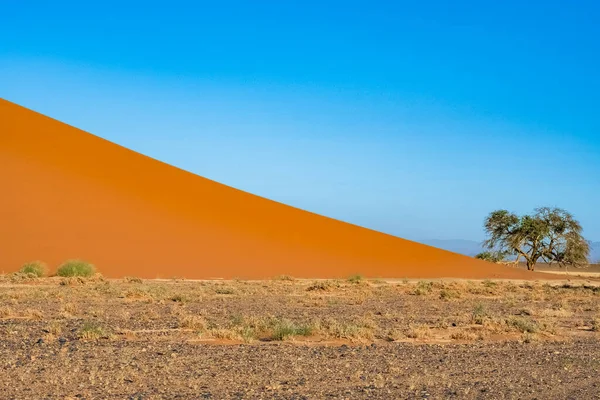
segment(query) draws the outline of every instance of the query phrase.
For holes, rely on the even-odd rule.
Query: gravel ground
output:
[[[325,398],[370,399],[600,399],[600,288],[596,282],[450,282],[312,281],[299,280],[194,282],[179,281],[103,280],[20,279],[0,276],[0,399],[321,399]]]
[[[58,340],[49,343],[26,340],[3,340],[0,347],[2,399],[230,399],[395,398],[526,399],[587,399],[600,398],[600,352],[597,340],[579,340],[567,342],[522,343],[516,342],[436,345],[430,344],[385,343],[360,346],[313,346],[290,343],[276,343],[253,345],[211,345],[203,344],[136,341],[104,342],[67,341],[63,343]]]

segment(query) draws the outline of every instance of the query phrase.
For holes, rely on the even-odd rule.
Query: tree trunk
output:
[[[534,271],[535,264],[532,261],[528,260],[527,261],[527,269],[530,271]]]

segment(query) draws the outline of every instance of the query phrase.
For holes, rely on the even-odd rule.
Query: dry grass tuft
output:
[[[189,315],[185,314],[180,317],[179,322],[179,326],[182,328],[195,329],[193,330],[203,331],[208,328],[208,323],[204,317],[195,315]]]
[[[410,326],[409,327],[405,335],[409,338],[414,339],[423,339],[431,337],[431,332],[430,328],[426,325],[422,324],[414,324]]]
[[[451,339],[465,341],[472,341],[477,339],[481,336],[470,330],[466,329],[460,329],[455,331],[450,335]]]
[[[274,277],[274,280],[281,281],[295,281],[295,278],[291,276],[287,275],[281,275]]]
[[[329,280],[323,280],[321,281],[317,281],[313,282],[310,286],[307,287],[307,291],[327,291],[331,290],[340,286],[338,282]]]
[[[97,340],[101,338],[105,338],[109,336],[106,331],[99,325],[95,323],[90,322],[86,322],[80,330],[79,329],[78,336],[79,338],[85,340]]]
[[[416,286],[413,292],[414,295],[418,295],[419,296],[424,295],[428,295],[433,289],[433,282],[425,281],[419,281]]]
[[[362,275],[356,274],[349,277],[348,277],[347,281],[350,283],[354,284],[358,284],[362,283],[364,279]]]

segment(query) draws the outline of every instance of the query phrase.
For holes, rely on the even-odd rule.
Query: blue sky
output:
[[[0,18],[0,96],[156,158],[226,184],[305,209],[412,239],[483,239],[482,222],[488,211],[503,208],[523,213],[542,205],[565,207],[581,220],[588,239],[600,240],[600,111],[600,4],[592,1],[539,1],[303,2],[186,2],[172,1],[161,7],[145,2],[8,1],[2,3]]]

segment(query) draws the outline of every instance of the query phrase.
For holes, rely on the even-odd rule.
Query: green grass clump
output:
[[[483,325],[484,321],[488,315],[488,313],[483,304],[477,304],[474,308],[472,314],[472,322],[479,325]]]
[[[57,275],[63,277],[91,277],[95,272],[95,267],[91,264],[84,261],[76,260],[68,260],[59,267],[57,271]]]
[[[310,336],[312,333],[312,327],[308,325],[298,325],[290,321],[286,320],[280,320],[274,325],[271,337],[272,340],[282,341],[289,337],[298,336]]]
[[[23,264],[19,271],[20,273],[28,275],[34,275],[37,277],[41,277],[45,276],[47,272],[47,268],[46,264],[40,261],[34,261]]]

